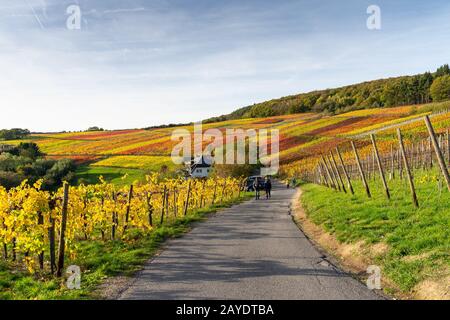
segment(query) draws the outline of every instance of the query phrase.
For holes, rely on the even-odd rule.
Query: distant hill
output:
[[[208,123],[245,118],[253,118],[266,117],[309,112],[336,114],[344,113],[349,111],[382,107],[389,107],[422,104],[432,102],[432,97],[430,89],[435,79],[443,76],[450,75],[450,69],[448,64],[439,67],[435,73],[428,72],[411,76],[406,76],[370,81],[338,88],[316,91],[288,96],[259,103],[241,108],[229,114],[211,118],[204,121]]]

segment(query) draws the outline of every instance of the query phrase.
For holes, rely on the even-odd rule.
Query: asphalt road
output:
[[[252,200],[225,210],[195,227],[191,232],[180,238],[171,240],[168,246],[160,255],[148,262],[127,289],[120,295],[119,299],[313,299],[379,299],[378,295],[367,289],[363,284],[329,264],[319,251],[315,248],[293,222],[289,212],[289,206],[296,191],[274,183],[273,196],[271,200]]]

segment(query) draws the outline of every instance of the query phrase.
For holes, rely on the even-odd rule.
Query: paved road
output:
[[[273,198],[270,200],[249,201],[226,210],[195,227],[190,233],[178,239],[174,239],[161,254],[146,264],[144,270],[138,274],[134,282],[121,294],[120,299],[378,299],[379,297],[369,290],[361,283],[331,266],[305,237],[293,222],[289,214],[289,205],[296,191],[274,183]]]

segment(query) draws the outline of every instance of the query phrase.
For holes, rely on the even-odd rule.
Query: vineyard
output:
[[[301,200],[309,216],[313,221],[335,236],[340,242],[359,246],[357,252],[366,252],[366,257],[371,255],[371,262],[381,266],[391,281],[387,286],[396,292],[401,292],[405,297],[440,298],[445,297],[448,291],[450,259],[450,216],[450,178],[448,169],[450,162],[450,135],[448,114],[439,114],[431,119],[427,116],[416,122],[370,134],[366,137],[353,140],[322,153],[311,159],[312,164],[297,171],[297,178],[307,182],[302,188],[305,193]],[[424,295],[416,296],[417,291]],[[430,285],[434,289],[427,289]]]
[[[342,157],[356,165],[354,158],[354,154],[351,145],[352,140],[358,148],[362,160],[366,161],[369,156],[373,164],[373,149],[370,134],[373,133],[376,135],[377,147],[382,154],[390,152],[392,147],[398,150],[397,129],[401,128],[404,139],[407,146],[412,143],[416,144],[420,140],[429,139],[428,131],[423,120],[424,116],[429,115],[437,134],[444,136],[450,126],[450,113],[445,110],[441,111],[438,109],[434,112],[420,112],[412,116],[406,116],[382,123],[355,127],[349,131],[338,133],[334,131],[327,131],[318,139],[306,144],[298,150],[300,154],[296,160],[284,164],[281,169],[283,175],[289,177],[300,177],[306,172],[312,172],[321,160],[318,155],[323,154],[327,154],[339,147],[342,153]],[[423,142],[425,146],[429,146],[429,142]],[[329,137],[330,132],[335,134]],[[429,110],[425,106],[424,111]],[[280,153],[283,159],[283,152]]]
[[[206,180],[159,179],[157,175],[147,176],[147,182],[120,188],[105,182],[93,185],[70,186],[66,184],[54,193],[40,190],[40,182],[30,186],[25,180],[19,187],[8,190],[0,187],[0,243],[2,243],[3,258],[20,270],[22,265],[32,274],[53,274],[59,277],[63,275],[66,259],[74,260],[81,246],[92,241],[123,243],[132,242],[141,237],[145,237],[161,227],[175,223],[197,211],[223,204],[241,198],[242,184],[240,180],[231,178],[223,179],[219,178]]]
[[[170,158],[171,151],[177,142],[171,140],[171,135],[174,128],[155,128],[146,130],[124,130],[112,131],[34,134],[27,140],[4,141],[8,144],[16,144],[26,141],[31,141],[37,143],[41,150],[50,158],[72,158],[83,167],[79,170],[84,179],[88,174],[95,178],[88,179],[90,183],[98,181],[98,177],[103,175],[106,180],[121,185],[126,185],[136,180],[145,181],[145,175],[160,171],[175,172],[181,168],[173,164]],[[329,150],[338,145],[349,142],[352,137],[362,135],[366,132],[408,121],[449,107],[449,103],[442,103],[417,106],[405,106],[385,109],[378,108],[355,111],[333,116],[312,113],[285,115],[266,118],[238,119],[202,125],[204,130],[215,128],[223,132],[227,129],[278,129],[280,133],[280,160],[282,176],[293,176],[297,175],[298,168],[310,163],[309,158],[323,150]],[[447,122],[448,116],[444,114],[438,124]],[[193,130],[193,126],[187,125],[176,129]],[[125,173],[129,173],[130,178],[124,181],[120,179]],[[124,174],[113,174],[119,171]]]
[[[355,111],[333,116],[312,113],[287,115],[258,119],[242,119],[206,124],[203,129],[217,128],[223,132],[227,129],[280,129],[280,177],[305,181],[302,201],[312,220],[343,242],[359,242],[386,245],[389,249],[375,257],[401,292],[409,292],[432,274],[443,278],[448,277],[449,227],[449,195],[443,162],[450,163],[450,122],[449,103],[383,109],[378,108]],[[55,192],[43,191],[39,182],[31,186],[25,181],[18,187],[7,190],[0,187],[0,242],[3,258],[0,264],[0,288],[7,298],[38,296],[33,292],[16,294],[17,288],[33,287],[36,292],[51,283],[54,289],[63,287],[60,282],[67,266],[73,262],[85,268],[84,276],[97,285],[106,277],[128,270],[129,266],[142,264],[155,240],[177,234],[177,223],[184,223],[199,212],[239,200],[243,196],[241,180],[216,178],[202,181],[171,178],[166,172],[175,172],[181,168],[172,163],[170,153],[176,142],[170,140],[173,128],[49,134],[33,134],[28,141],[36,142],[49,158],[71,158],[80,164],[77,186],[64,186]],[[22,285],[12,276],[16,272],[27,275],[28,286]],[[41,294],[41,298],[59,298],[52,288],[51,294]],[[4,142],[15,145],[24,140]],[[423,119],[429,115],[429,126]]]
[[[429,137],[425,139],[422,134],[415,134],[420,126],[420,122],[396,129],[397,142],[392,136],[390,140],[383,139],[381,145],[374,134],[370,134],[370,140],[350,141],[351,149],[344,152],[338,146],[328,152],[322,154],[311,160],[312,169],[301,168],[297,177],[305,181],[324,185],[339,191],[355,193],[351,180],[358,179],[362,180],[367,197],[371,197],[370,188],[367,181],[371,178],[375,180],[378,176],[383,185],[386,197],[390,199],[390,193],[386,177],[389,176],[392,181],[396,176],[400,179],[407,179],[410,187],[414,205],[418,208],[418,203],[414,185],[414,171],[432,170],[438,164],[443,178],[437,178],[441,191],[444,184],[450,189],[450,179],[448,168],[450,161],[450,130],[443,127],[443,123],[439,121],[439,129],[444,132],[436,134],[435,128],[431,122],[429,116],[425,116],[424,121]],[[437,117],[437,121],[448,120],[446,115]],[[408,141],[405,141],[402,130],[408,131]],[[389,135],[392,130],[387,130]]]

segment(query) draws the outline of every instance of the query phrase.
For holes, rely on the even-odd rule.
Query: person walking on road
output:
[[[260,199],[260,193],[261,185],[259,181],[259,179],[260,178],[256,177],[253,184],[253,187],[255,191],[255,199],[258,200]]]
[[[271,197],[271,190],[272,186],[271,181],[269,177],[267,177],[265,183],[264,182],[264,187],[266,195],[266,199],[270,199]]]

